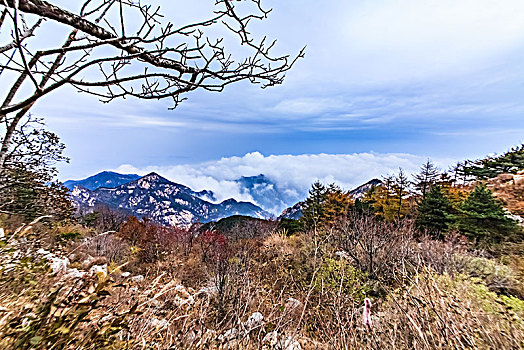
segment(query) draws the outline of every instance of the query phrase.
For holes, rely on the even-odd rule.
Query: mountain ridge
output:
[[[250,202],[240,202],[231,198],[218,203],[212,203],[203,199],[199,198],[199,194],[188,187],[171,181],[153,172],[142,177],[119,186],[111,188],[105,187],[100,187],[92,191],[78,185],[73,188],[71,196],[78,209],[93,210],[97,204],[104,204],[114,209],[123,209],[130,212],[136,216],[149,218],[164,225],[187,226],[197,221],[204,222],[216,220],[233,215],[245,215],[260,218],[265,218],[271,216],[261,208]]]

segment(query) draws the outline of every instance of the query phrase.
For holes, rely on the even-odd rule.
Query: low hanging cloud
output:
[[[214,191],[218,202],[231,197],[238,200],[256,202],[250,194],[236,180],[243,176],[249,177],[263,174],[274,184],[287,200],[289,205],[305,198],[312,183],[317,180],[323,183],[336,183],[344,189],[351,189],[364,183],[373,178],[379,178],[384,175],[398,173],[399,167],[409,174],[418,171],[421,164],[425,162],[428,158],[409,154],[382,154],[376,153],[330,154],[278,155],[266,156],[258,152],[252,152],[240,157],[236,156],[202,163],[167,166],[150,166],[142,168],[138,168],[128,164],[119,166],[115,171],[122,173],[136,173],[140,175],[144,175],[150,172],[156,172],[172,181],[183,184],[197,191],[205,189]],[[437,159],[436,163],[443,167],[453,163],[451,159]],[[282,206],[267,208],[277,215]]]

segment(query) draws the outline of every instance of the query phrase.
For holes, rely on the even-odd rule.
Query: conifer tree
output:
[[[426,163],[422,165],[418,174],[413,174],[414,180],[414,185],[415,189],[419,191],[423,197],[429,191],[431,186],[436,183],[439,177],[440,170],[428,159]]]
[[[303,226],[306,230],[311,229],[315,230],[319,227],[322,220],[324,216],[324,205],[326,198],[327,194],[327,190],[325,186],[318,181],[312,184],[312,187],[309,191],[309,197],[305,200],[303,209],[302,210],[303,215],[300,220]]]
[[[400,220],[402,216],[407,210],[407,201],[404,200],[409,193],[409,181],[402,168],[400,168],[399,173],[394,179],[394,187],[393,185],[394,193],[394,197],[396,204],[396,215],[398,220]]]
[[[477,244],[482,243],[499,243],[506,240],[510,240],[514,234],[518,232],[519,228],[515,222],[506,216],[506,214],[500,203],[494,197],[491,191],[483,184],[477,184],[474,190],[464,202],[460,206],[460,216],[458,224],[460,230],[474,242]]]
[[[421,229],[425,230],[432,235],[439,237],[443,233],[447,231],[454,220],[453,209],[451,201],[443,194],[442,189],[439,185],[433,185],[430,189],[424,196],[418,206],[417,211],[416,226]]]

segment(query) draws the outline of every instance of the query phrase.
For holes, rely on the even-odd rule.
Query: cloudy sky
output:
[[[295,53],[307,44],[306,55],[287,76],[284,85],[264,90],[245,83],[231,86],[222,93],[196,92],[175,111],[168,111],[169,101],[143,102],[129,99],[105,105],[69,90],[61,90],[36,105],[35,114],[44,117],[49,128],[59,134],[66,145],[72,163],[60,166],[62,179],[82,178],[107,168],[144,173],[154,168],[173,180],[197,187],[220,188],[220,182],[243,175],[248,176],[263,172],[282,182],[293,183],[289,188],[302,188],[314,178],[332,180],[351,186],[398,168],[415,169],[428,157],[445,166],[455,161],[502,152],[524,141],[524,2],[519,0],[381,0],[369,1],[265,0],[265,6],[274,8],[268,20],[253,26],[254,33],[278,39],[277,53]],[[167,17],[176,20],[209,15],[211,0],[185,1],[162,0],[162,4]]]

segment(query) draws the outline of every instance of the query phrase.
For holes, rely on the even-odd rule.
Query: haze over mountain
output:
[[[161,224],[169,225],[186,226],[196,221],[207,222],[234,215],[243,215],[261,218],[269,217],[271,215],[252,203],[246,202],[240,202],[231,198],[219,203],[212,203],[201,198],[209,195],[209,192],[195,192],[186,186],[172,182],[155,173],[151,173],[138,179],[113,188],[101,187],[93,191],[78,185],[74,187],[71,193],[76,206],[82,211],[93,210],[97,205],[102,204],[106,205],[113,209],[121,209],[139,217],[147,217]]]
[[[68,189],[73,190],[74,187],[78,185],[90,190],[95,190],[101,187],[114,188],[132,181],[139,179],[141,176],[134,174],[121,174],[114,172],[108,171],[104,171],[97,174],[91,176],[85,179],[79,180],[68,180],[63,183]]]

